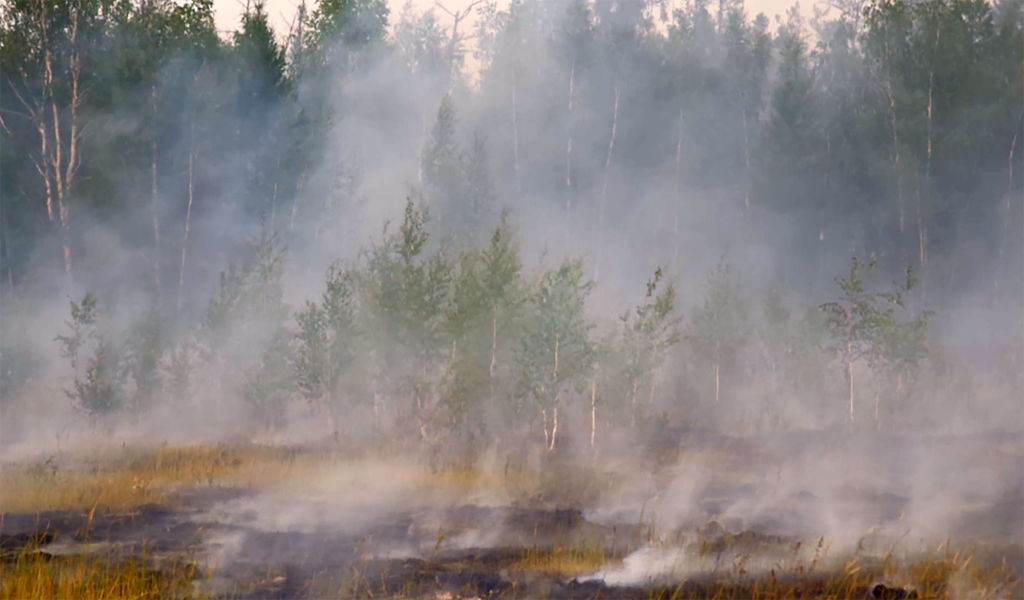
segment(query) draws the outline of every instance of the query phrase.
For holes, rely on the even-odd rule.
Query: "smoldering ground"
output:
[[[548,477],[526,465],[497,464],[492,457],[458,470],[438,470],[411,457],[353,457],[310,447],[290,451],[298,470],[257,489],[193,484],[179,488],[171,509],[148,505],[122,513],[7,514],[3,534],[6,548],[44,534],[38,551],[55,557],[84,552],[114,558],[144,551],[154,556],[190,556],[203,566],[197,585],[206,593],[250,597],[396,596],[433,597],[439,594],[521,597],[549,594],[559,597],[645,597],[657,589],[713,590],[722,585],[801,577],[804,585],[827,581],[856,561],[870,582],[921,590],[911,567],[881,569],[878,564],[896,559],[909,566],[926,556],[964,554],[951,572],[968,569],[968,556],[982,564],[1007,560],[1011,575],[989,591],[998,597],[1016,590],[1024,558],[1017,534],[1005,525],[1021,518],[1021,446],[1012,436],[987,435],[961,439],[868,435],[858,438],[809,434],[797,443],[793,439],[705,438],[693,433],[682,437],[672,460],[651,461],[622,454],[602,458],[565,456],[545,467]],[[51,463],[55,471],[73,470],[75,465]],[[971,468],[985,455],[985,468]]]
[[[902,593],[1004,597],[1020,592],[1022,479],[1020,209],[1020,3],[879,3],[805,19],[795,10],[774,25],[734,3],[606,1],[523,1],[505,9],[479,4],[478,32],[459,31],[451,11],[387,13],[378,1],[310,5],[280,46],[256,3],[231,39],[217,36],[207,3],[16,3],[3,5],[0,57],[12,94],[2,94],[1,200],[0,441],[6,485],[0,494],[1,567],[21,576],[84,554],[119,560],[186,558],[185,588],[228,596],[555,596],[746,595],[779,583],[778,594],[862,597],[879,581]],[[481,71],[472,78],[463,68],[471,34]]]

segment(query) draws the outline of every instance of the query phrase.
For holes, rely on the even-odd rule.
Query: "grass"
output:
[[[362,461],[335,448],[281,447],[248,444],[128,447],[111,448],[57,458],[0,464],[0,528],[4,512],[127,510],[146,503],[175,505],[177,494],[189,488],[208,486],[267,489],[286,486],[300,478],[313,481],[321,473],[367,469],[376,472],[390,464]],[[837,564],[820,542],[810,557],[781,561],[786,564],[755,568],[741,559],[730,568],[697,577],[682,584],[650,587],[650,598],[756,598],[764,600],[795,598],[864,598],[877,582],[915,590],[920,598],[966,597],[997,600],[1020,596],[1024,591],[1013,569],[999,564],[1000,556],[1014,555],[1017,550],[964,548],[955,553],[948,544],[925,555],[875,558],[854,555]],[[181,559],[165,560],[159,566],[146,555],[123,559],[109,555],[48,556],[32,546],[0,558],[0,600],[51,598],[161,598],[194,597],[199,591],[194,582],[201,576],[194,565]],[[539,468],[507,466],[487,468],[452,467],[438,470],[418,467],[392,472],[392,476],[406,477],[416,491],[440,492],[459,499],[477,492],[489,494],[499,491],[508,501],[557,506],[559,489],[589,487],[592,481],[606,480],[595,467],[575,470],[555,464]],[[503,563],[510,573],[533,573],[562,581],[603,570],[622,558],[596,541],[528,548]],[[412,579],[390,590],[383,579],[378,583],[386,597],[411,592]],[[740,538],[727,537],[726,542],[742,547]]]
[[[786,600],[800,598],[815,598],[841,600],[859,600],[871,596],[871,589],[880,583],[885,584],[893,592],[914,592],[920,600],[944,598],[970,598],[974,600],[999,600],[1021,597],[1021,580],[1005,564],[980,566],[973,560],[973,554],[935,552],[926,556],[898,560],[891,556],[875,559],[854,557],[828,570],[815,571],[799,564],[785,570],[778,568],[751,578],[744,573],[728,572],[716,577],[684,582],[674,587],[653,588],[648,595],[651,600],[714,599]]]
[[[28,600],[86,598],[93,600],[187,598],[198,597],[193,585],[198,573],[197,568],[191,563],[180,561],[168,561],[157,570],[145,557],[115,560],[108,556],[81,555],[64,557],[47,555],[32,548],[26,548],[13,557],[0,561],[0,600]]]
[[[195,444],[180,446],[130,446],[108,447],[40,459],[0,464],[0,514],[98,510],[123,511],[147,504],[174,505],[175,493],[191,487],[216,486],[249,489],[266,489],[347,462],[358,464],[359,457],[332,447],[297,447],[250,444]],[[421,489],[465,496],[480,492],[490,495],[497,491],[511,500],[544,502],[550,504],[574,504],[579,494],[593,493],[599,482],[608,480],[607,474],[592,467],[549,465],[545,468],[507,466],[487,468],[479,466],[413,470],[414,483]],[[563,498],[567,490],[573,490],[574,498]]]
[[[558,546],[547,548],[529,548],[525,550],[520,559],[509,566],[512,571],[524,571],[541,573],[561,578],[569,579],[597,572],[608,564],[609,558],[603,547],[597,544],[583,544],[574,546]]]
[[[174,493],[184,488],[197,486],[266,487],[300,476],[330,461],[332,457],[328,452],[263,446],[193,445],[178,447],[138,447],[96,451],[72,463],[64,464],[52,458],[42,461],[12,463],[0,466],[0,480],[6,482],[0,488],[0,513],[106,509],[123,510],[145,504],[173,504]]]

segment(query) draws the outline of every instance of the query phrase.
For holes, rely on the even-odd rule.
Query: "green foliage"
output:
[[[585,279],[582,260],[569,259],[555,269],[546,271],[531,287],[524,315],[524,329],[516,357],[519,390],[523,397],[539,408],[547,410],[557,407],[563,394],[584,382],[592,367],[594,347],[590,335],[593,326],[586,317],[585,304],[593,284]]]
[[[181,405],[187,405],[193,396],[198,372],[198,351],[194,340],[187,338],[179,341],[169,348],[161,365],[163,385],[163,389],[170,402]]]
[[[123,407],[125,401],[123,388],[122,357],[115,343],[105,337],[101,336],[96,339],[95,349],[85,364],[82,376],[75,377],[72,388],[66,391],[68,397],[72,399],[92,417],[108,416]]]
[[[73,374],[72,386],[64,391],[70,400],[94,418],[110,415],[123,407],[125,402],[124,383],[125,376],[124,359],[121,348],[99,320],[96,297],[88,292],[80,302],[70,301],[70,318],[66,323],[68,334],[57,336],[56,340],[61,346],[61,354],[68,362]]]
[[[426,208],[418,208],[411,200],[406,203],[403,221],[397,233],[387,236],[382,245],[373,249],[370,253],[363,282],[364,289],[369,296],[368,300],[375,313],[377,327],[383,329],[386,338],[400,340],[414,356],[424,359],[433,358],[444,344],[442,336],[451,275],[451,265],[442,251],[428,257],[423,255],[430,236],[426,228],[429,218]]]
[[[329,64],[339,55],[344,56],[346,51],[355,51],[382,41],[385,37],[389,10],[385,0],[319,0],[312,16],[311,43],[322,60]]]
[[[284,248],[275,235],[264,233],[247,241],[243,260],[236,264],[231,264],[221,273],[217,293],[210,302],[203,323],[207,340],[211,347],[217,347],[230,339],[229,332],[238,328],[245,330],[250,329],[256,324],[274,323],[282,320],[287,314],[280,281],[283,267]]]
[[[891,304],[898,298],[886,292],[869,292],[866,287],[865,276],[877,266],[877,258],[873,256],[866,261],[858,257],[852,257],[849,272],[846,277],[836,279],[836,283],[842,293],[838,300],[823,304],[821,308],[827,317],[827,325],[833,340],[831,348],[832,352],[839,355],[844,364],[856,361],[866,355],[870,350],[872,340],[880,321],[883,308],[879,308],[880,303]]]
[[[289,311],[284,303],[281,283],[284,255],[284,248],[273,234],[266,233],[248,240],[242,262],[231,265],[221,274],[217,295],[210,301],[200,334],[204,357],[209,366],[220,370],[217,376],[219,380],[239,381],[243,395],[264,425],[271,426],[280,415],[289,396],[293,373],[290,342],[292,337],[284,327]]]
[[[286,407],[294,388],[294,368],[291,362],[290,334],[282,328],[274,331],[255,364],[246,374],[242,389],[243,396],[252,408],[257,419],[268,428],[278,427],[282,425]]]
[[[96,335],[95,330],[97,318],[96,297],[88,292],[79,303],[70,300],[70,320],[64,321],[69,333],[65,335],[59,335],[55,338],[61,346],[61,356],[67,360],[72,370],[77,370],[79,363],[79,356],[83,346]]]
[[[930,313],[926,311],[916,316],[906,314],[905,298],[917,283],[912,270],[908,267],[904,281],[893,285],[891,289],[875,292],[865,280],[878,264],[874,256],[865,261],[857,257],[852,257],[850,270],[846,277],[837,278],[836,282],[842,294],[837,300],[821,305],[830,337],[829,349],[839,359],[850,387],[851,403],[853,390],[851,378],[852,364],[865,358],[884,376],[891,377],[899,387],[915,373],[927,353],[927,327]]]
[[[523,303],[523,285],[519,253],[508,215],[504,213],[499,224],[492,234],[489,244],[480,250],[468,250],[462,256],[454,282],[447,326],[454,348],[448,375],[447,404],[454,424],[461,425],[471,414],[481,419],[485,399],[494,402],[507,400],[512,357],[517,330],[521,323]]]
[[[715,373],[717,394],[717,382],[722,369],[731,365],[736,360],[737,355],[749,336],[746,309],[738,293],[730,265],[723,259],[709,275],[703,304],[694,310],[686,337],[701,361],[708,365]]]
[[[621,336],[616,346],[617,367],[612,374],[613,389],[620,388],[636,421],[640,415],[642,387],[651,389],[668,353],[681,340],[680,319],[676,314],[677,295],[674,285],[667,283],[659,293],[658,288],[662,283],[663,273],[660,266],[647,283],[644,301],[631,311],[627,311],[621,318]]]
[[[426,200],[438,211],[440,224],[444,233],[463,245],[473,245],[492,216],[495,200],[494,184],[490,176],[486,144],[483,137],[474,134],[469,151],[463,151],[456,140],[456,117],[450,94],[442,98],[434,126],[422,152],[421,165]]]
[[[127,339],[124,345],[124,368],[134,385],[130,398],[131,409],[139,413],[152,405],[162,387],[160,364],[164,353],[162,324],[158,312],[152,308],[143,314],[127,332]]]
[[[280,93],[285,82],[285,61],[284,48],[278,45],[268,21],[263,2],[259,0],[242,15],[242,27],[234,36],[234,46],[241,64],[239,69],[242,77],[240,84],[240,100],[250,106],[275,100],[275,96]]]
[[[327,274],[326,288],[319,303],[308,301],[304,309],[295,316],[298,329],[296,336],[297,346],[295,353],[295,373],[299,389],[306,398],[312,400],[326,400],[332,404],[337,402],[343,380],[354,378],[352,370],[358,352],[359,336],[356,319],[356,275],[336,264],[330,267]]]
[[[425,428],[424,421],[435,417],[437,408],[437,391],[443,370],[441,359],[450,349],[444,336],[453,266],[442,251],[429,256],[425,252],[430,237],[426,228],[429,218],[426,209],[417,208],[411,200],[406,203],[403,221],[397,232],[385,235],[384,243],[371,249],[367,257],[366,267],[359,277],[359,286],[365,308],[366,324],[361,330],[366,333],[367,349],[376,359],[373,371],[369,375],[375,382],[377,392],[412,399],[412,406],[408,414],[413,421],[419,421],[421,435]]]

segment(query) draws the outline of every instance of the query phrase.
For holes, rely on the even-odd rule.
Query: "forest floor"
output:
[[[661,460],[651,471],[664,480],[652,497],[631,503],[639,484],[611,462],[550,461],[523,467],[500,461],[469,467],[431,468],[409,458],[372,456],[327,446],[277,446],[239,443],[181,446],[121,446],[4,462],[0,475],[0,598],[129,598],[197,597],[220,598],[850,598],[1014,598],[1022,596],[1021,488],[1016,482],[986,505],[955,508],[976,534],[962,535],[932,546],[901,547],[869,531],[851,543],[787,527],[784,515],[737,520],[722,508],[725,497],[733,507],[768,494],[745,477],[766,467],[751,448],[703,449],[691,459],[711,467],[717,477],[702,481],[698,493],[681,494],[695,472]],[[874,493],[856,509],[874,515],[903,514],[906,500],[898,493]],[[985,456],[1021,465],[1020,443],[995,440]],[[796,509],[815,496],[816,490],[794,489],[786,503]],[[665,516],[682,503],[703,505],[703,512],[678,511],[678,517]]]

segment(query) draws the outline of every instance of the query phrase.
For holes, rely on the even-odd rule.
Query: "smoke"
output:
[[[516,2],[507,12],[492,8],[478,20],[479,81],[466,76],[459,40],[450,40],[441,14],[405,11],[390,38],[363,43],[327,38],[315,50],[336,59],[304,63],[289,53],[290,82],[262,96],[243,93],[232,44],[222,40],[223,61],[198,49],[168,49],[143,86],[117,88],[89,107],[82,183],[73,209],[75,272],[69,279],[55,260],[60,234],[17,216],[3,263],[12,282],[2,286],[0,455],[5,460],[80,450],[99,440],[188,442],[242,439],[283,444],[343,439],[370,453],[384,445],[416,460],[369,460],[325,467],[292,487],[228,499],[191,518],[210,530],[204,542],[212,564],[257,564],[296,549],[263,545],[273,532],[339,536],[338,547],[378,557],[425,557],[438,550],[521,544],[509,514],[496,513],[494,526],[451,515],[452,506],[505,507],[524,498],[492,484],[455,494],[430,488],[428,467],[454,463],[496,471],[512,463],[606,470],[611,484],[576,490],[564,480],[525,501],[579,507],[589,523],[650,525],[656,539],[591,577],[615,585],[688,578],[744,562],[747,573],[768,570],[780,560],[809,560],[816,539],[826,539],[833,554],[933,547],[947,538],[1015,543],[1023,517],[1020,241],[995,242],[1018,217],[1002,208],[1003,157],[958,182],[984,209],[954,208],[959,194],[917,212],[933,220],[931,258],[897,318],[930,318],[926,358],[894,376],[865,354],[846,372],[832,355],[820,304],[837,299],[851,256],[879,255],[881,266],[864,285],[889,291],[916,254],[888,186],[916,178],[888,172],[887,133],[860,121],[820,127],[832,96],[802,98],[795,107],[813,106],[805,126],[830,135],[806,140],[806,156],[775,126],[785,105],[772,91],[796,89],[780,65],[785,40],[742,15],[742,48],[693,4],[658,22],[652,3],[556,1]],[[394,308],[403,293],[430,288],[431,265],[446,264],[452,281],[482,253],[505,212],[522,269],[506,298],[458,326],[484,332],[474,338],[451,324],[483,288],[445,282],[445,304],[432,315],[416,301]],[[296,383],[301,311],[327,306],[328,272],[351,274],[353,328],[322,337],[321,357],[339,357],[331,343],[352,341],[343,375]],[[586,357],[576,379],[560,381],[574,349],[534,312],[543,277],[572,257],[583,257]],[[638,308],[672,283],[679,299],[663,322],[679,326],[649,373],[623,341]],[[101,339],[119,348],[118,411],[100,419],[80,399]],[[75,327],[68,304],[95,295],[98,314],[73,365],[59,339]],[[411,259],[389,246],[402,236],[406,201],[429,214],[423,252]],[[867,80],[867,58],[856,59],[848,101],[866,106],[864,121],[888,123]],[[35,176],[23,164],[3,193],[38,212]],[[723,533],[752,535],[758,551],[701,552],[699,544]],[[555,339],[553,364],[520,371],[530,339]],[[117,64],[128,64],[133,37],[112,29],[104,47]],[[415,276],[373,279],[374,260],[402,255],[394,271]],[[807,88],[832,93],[810,66],[823,55],[806,51]],[[847,423],[847,376],[855,380],[856,423]],[[955,176],[952,157],[934,175],[943,191]],[[551,419],[560,419],[558,451],[546,451]],[[852,141],[830,137],[842,128],[866,130]],[[158,89],[159,117],[141,110]],[[28,155],[31,129],[10,146]],[[384,536],[364,549],[353,540]]]

